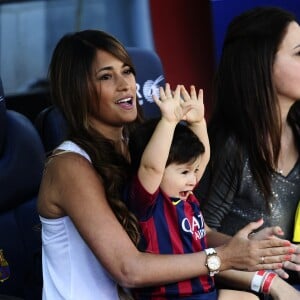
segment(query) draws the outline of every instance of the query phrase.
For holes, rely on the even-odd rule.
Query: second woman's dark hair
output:
[[[272,173],[276,169],[280,150],[281,124],[281,118],[279,105],[273,79],[273,68],[276,54],[289,24],[296,19],[291,13],[275,7],[259,7],[248,11],[236,17],[229,25],[224,42],[223,49],[215,80],[214,108],[209,125],[209,133],[212,151],[211,160],[213,168],[218,168],[217,161],[222,160],[221,150],[228,138],[232,137],[237,145],[237,153],[231,154],[237,161],[236,165],[241,167],[235,172],[240,173],[242,166],[241,161],[245,149],[247,149],[251,170],[258,185],[265,197],[266,201],[270,201],[271,197],[270,177]]]

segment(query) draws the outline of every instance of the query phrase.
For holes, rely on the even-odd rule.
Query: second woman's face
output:
[[[95,112],[93,118],[96,119],[97,123],[107,126],[119,127],[135,120],[137,116],[136,97],[136,80],[131,68],[111,54],[102,50],[98,50],[93,66],[93,83],[97,92],[97,105],[99,106],[94,109]]]
[[[285,101],[293,103],[295,101],[300,99],[300,27],[296,22],[292,22],[288,25],[286,33],[280,45],[274,61],[274,80],[277,91],[278,96],[280,101]]]

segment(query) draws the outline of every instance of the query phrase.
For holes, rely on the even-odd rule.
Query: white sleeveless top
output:
[[[106,300],[115,300],[119,299],[115,282],[106,271],[85,242],[81,237],[70,218],[67,216],[56,219],[48,219],[40,216],[42,227],[42,256],[43,278],[43,300],[93,300],[97,299]],[[66,141],[56,148],[57,149],[79,153],[91,162],[91,160],[87,153],[71,141]]]

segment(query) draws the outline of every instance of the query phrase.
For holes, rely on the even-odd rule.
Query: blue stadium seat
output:
[[[152,95],[153,94],[159,95],[159,87],[165,85],[165,81],[163,67],[159,57],[154,51],[135,47],[127,47],[128,52],[132,60],[136,70],[137,78],[137,95],[140,105],[142,106],[145,118],[151,118],[159,115],[159,110],[153,102]],[[44,145],[46,153],[50,152],[64,139],[65,127],[64,120],[57,108],[50,106],[40,112],[35,121],[35,123]]]
[[[23,115],[14,111],[6,109],[4,96],[1,79],[0,80],[0,247],[3,251],[4,256],[9,265],[10,275],[8,279],[0,283],[0,295],[8,295],[30,300],[41,300],[42,279],[41,266],[41,234],[39,226],[40,223],[36,208],[36,200],[43,170],[45,155],[45,151],[37,130],[32,123]]]
[[[165,85],[165,78],[162,64],[159,57],[155,52],[150,50],[133,47],[127,47],[127,50],[132,60],[136,70],[137,78],[136,77],[137,85],[137,94],[139,101],[140,105],[142,106],[145,118],[149,118],[161,115],[157,106],[153,103],[152,94],[159,95],[159,87]]]

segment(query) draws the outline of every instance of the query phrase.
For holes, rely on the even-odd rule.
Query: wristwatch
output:
[[[204,250],[207,256],[205,266],[208,268],[210,277],[211,276],[213,276],[219,272],[221,265],[221,260],[214,248],[209,248]]]

